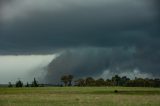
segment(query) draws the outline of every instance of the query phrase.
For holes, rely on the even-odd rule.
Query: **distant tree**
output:
[[[134,81],[134,85],[138,87],[145,87],[145,82],[143,78],[136,78]]]
[[[114,86],[112,80],[108,79],[105,81],[106,85],[107,86]]]
[[[29,87],[29,83],[27,81],[27,85],[26,83],[25,87]]]
[[[116,76],[112,77],[112,80],[114,84],[114,86],[119,86],[120,85],[120,81],[121,79],[118,75],[114,75]]]
[[[65,75],[61,77],[61,81],[63,82],[65,86],[72,86],[72,82],[74,77],[73,75]]]
[[[68,75],[68,86],[72,86],[72,81],[74,77],[72,76],[74,75]]]
[[[85,86],[85,80],[83,79],[79,79],[75,81],[76,86],[80,86],[81,87]]]
[[[19,80],[19,81],[16,82],[16,87],[23,87],[23,82]]]
[[[160,87],[160,79],[157,79],[157,78],[153,80],[154,84],[152,85],[155,87]]]
[[[120,81],[120,86],[126,86],[128,81],[131,80],[125,76],[123,76]]]
[[[160,79],[156,78],[156,79],[143,78],[139,78],[135,77],[135,79],[130,79],[126,76],[121,77],[118,75],[113,76],[111,79],[107,79],[105,82],[104,79],[100,78],[96,80],[91,77],[88,77],[84,79],[79,79],[75,81],[75,85],[78,86],[83,86],[81,87],[86,86],[122,86],[137,87],[160,87]],[[61,81],[63,82],[65,86],[71,86],[72,84],[73,76],[71,75],[65,75],[61,77]]]
[[[68,84],[68,80],[69,82],[68,77],[69,76],[65,75],[61,77],[61,80],[64,84],[66,87]]]
[[[9,82],[8,87],[12,87],[14,86],[10,83],[12,82]]]
[[[86,81],[86,86],[95,86],[96,84],[95,85],[95,80],[91,77],[87,77],[85,83]]]
[[[101,79],[96,80],[96,86],[105,86],[106,84],[106,83],[103,78],[99,78]]]
[[[34,77],[34,80],[31,85],[31,87],[38,87],[39,85],[38,86],[38,82]]]
[[[150,80],[147,78],[145,78],[144,81],[144,86],[147,87],[151,87],[150,84]]]

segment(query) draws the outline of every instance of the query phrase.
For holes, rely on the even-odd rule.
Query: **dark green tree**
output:
[[[83,79],[79,79],[75,81],[76,86],[80,86],[81,87],[85,86],[85,80]]]
[[[106,83],[103,78],[99,78],[101,79],[96,80],[96,86],[105,86],[106,84]]]
[[[95,86],[96,85],[95,80],[91,77],[87,77],[85,81],[87,87],[88,86]]]
[[[68,77],[69,76],[65,75],[61,77],[61,80],[64,84],[66,87],[68,84],[68,80],[69,82]]]
[[[25,87],[29,87],[29,83],[27,81],[27,85],[26,83]]]
[[[106,82],[106,86],[114,86],[112,80],[108,79],[104,82]]]
[[[9,82],[8,87],[13,87],[13,86],[11,82]]]
[[[74,77],[72,76],[74,75],[68,75],[68,86],[72,86],[72,81]]]
[[[120,85],[120,81],[121,79],[118,75],[114,75],[116,76],[112,77],[112,79],[114,86],[119,86]]]
[[[31,85],[31,87],[38,87],[39,86],[38,82],[34,77],[34,80]]]
[[[19,80],[19,81],[16,82],[16,87],[23,87],[23,82]]]
[[[131,80],[125,76],[123,76],[120,81],[120,86],[126,86],[128,81]]]

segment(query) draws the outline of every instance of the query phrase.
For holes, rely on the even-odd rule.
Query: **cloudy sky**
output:
[[[9,77],[4,72],[4,68],[6,73],[15,78],[22,78],[18,75],[12,75],[16,70],[27,73],[31,70],[39,75],[37,70],[43,70],[44,68],[45,73],[43,77],[45,81],[50,83],[58,81],[59,77],[63,74],[72,74],[78,77],[83,77],[88,76],[109,78],[112,75],[116,74],[133,76],[135,73],[141,77],[160,77],[160,15],[159,0],[0,0],[0,67],[0,78],[1,82],[7,82],[10,78],[4,80],[4,76]],[[19,59],[24,64],[30,64],[36,61],[35,65],[30,66],[30,69],[22,66],[18,66]],[[35,67],[45,59],[42,69],[36,69]],[[11,69],[5,68],[5,67],[11,66],[15,67]],[[14,60],[14,64],[9,62]]]

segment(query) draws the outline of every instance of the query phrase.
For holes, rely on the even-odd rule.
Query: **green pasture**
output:
[[[0,88],[0,106],[160,106],[160,88],[151,88],[131,87],[48,87],[28,88],[7,88],[4,87]],[[113,91],[118,90],[117,94]]]

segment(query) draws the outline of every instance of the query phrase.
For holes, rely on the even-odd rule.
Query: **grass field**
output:
[[[160,106],[160,88],[139,88],[129,87],[131,88],[123,87],[43,87],[41,88],[0,88],[0,106]],[[115,93],[114,90],[118,90],[118,93]]]

